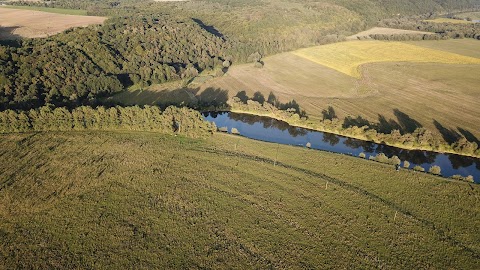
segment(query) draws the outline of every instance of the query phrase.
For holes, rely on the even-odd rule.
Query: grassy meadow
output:
[[[480,64],[480,59],[460,55],[431,49],[398,42],[366,41],[350,41],[302,49],[292,52],[296,55],[356,78],[361,78],[361,72],[359,68],[362,64],[382,62],[404,62],[427,63],[456,64]]]
[[[476,128],[480,117],[480,109],[478,97],[480,93],[479,82],[480,64],[455,64],[424,62],[373,62],[354,67],[371,54],[373,59],[385,54],[377,51],[384,45],[392,55],[386,57],[401,59],[409,58],[413,61],[416,57],[420,61],[427,61],[435,56],[437,61],[454,62],[464,58],[468,62],[479,62],[478,41],[471,39],[462,40],[422,41],[399,43],[393,42],[367,41],[327,45],[325,46],[338,46],[346,50],[350,45],[358,50],[349,50],[343,55],[329,56],[326,52],[324,61],[336,59],[335,65],[347,72],[359,72],[362,78],[355,78],[339,71],[298,56],[296,51],[264,58],[264,67],[259,69],[250,64],[232,66],[226,75],[207,82],[202,85],[203,89],[210,87],[228,90],[231,97],[241,90],[245,90],[251,97],[255,91],[260,91],[267,97],[271,91],[284,103],[294,98],[312,119],[321,119],[323,110],[330,106],[334,109],[337,116],[341,119],[347,116],[360,116],[374,122],[384,118],[388,121],[400,122],[394,112],[396,108],[439,136],[454,134],[460,134],[459,128],[467,130],[480,139],[480,130]],[[377,49],[375,54],[360,49]],[[314,53],[321,47],[311,49]],[[352,61],[340,61],[348,58]],[[399,48],[409,49],[404,51]]]
[[[1,134],[0,151],[0,262],[7,269],[20,268],[233,268],[440,268],[475,269],[480,266],[480,238],[477,229],[480,224],[480,210],[476,206],[480,193],[479,186],[410,171],[395,172],[392,166],[341,155],[255,141],[218,133],[204,141],[151,133],[76,132],[52,133]]]

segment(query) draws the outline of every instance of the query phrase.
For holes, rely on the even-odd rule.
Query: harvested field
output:
[[[39,11],[7,8],[0,7],[0,39],[36,38],[45,37],[56,34],[73,27],[83,27],[94,24],[102,24],[107,18],[103,17],[89,16],[69,15],[52,13]]]
[[[435,18],[437,19],[429,20],[425,20],[426,22],[441,23],[445,23],[462,24],[470,24],[474,22],[463,20],[454,19],[446,18]]]
[[[351,36],[347,37],[347,40],[356,40],[359,38],[369,38],[370,35],[376,34],[391,35],[412,34],[417,34],[422,35],[427,34],[429,35],[434,33],[429,32],[417,31],[399,29],[389,28],[375,27],[370,29],[356,34]]]
[[[473,57],[480,58],[480,41],[473,39],[449,39],[451,40],[434,41],[436,40],[428,41],[409,41],[404,43],[406,43],[427,48],[449,52],[463,55]]]
[[[263,59],[265,66],[261,69],[254,68],[252,64],[234,65],[225,76],[204,83],[200,88],[205,89],[210,87],[229,91],[230,97],[243,89],[251,96],[256,91],[261,91],[266,97],[272,91],[282,103],[295,99],[311,118],[322,118],[322,111],[331,105],[339,118],[359,115],[371,121],[378,121],[380,116],[397,121],[394,109],[401,111],[435,133],[439,134],[439,126],[434,124],[435,120],[448,130],[459,133],[458,127],[467,130],[479,138],[478,120],[480,116],[479,83],[480,65],[400,62],[391,62],[371,63],[360,66],[362,77],[358,79],[322,65],[313,62],[292,53],[285,53]],[[452,54],[464,50],[466,55],[475,45],[473,40],[459,40],[456,44],[451,41],[425,42],[426,47],[436,44],[436,48],[444,47],[453,49],[449,55],[456,59],[462,59],[462,55]],[[444,53],[439,51],[429,50],[438,54]]]
[[[352,41],[319,46],[299,50],[292,52],[296,55],[319,64],[336,70],[353,77],[360,78],[361,76],[359,66],[367,63],[384,62],[408,62],[431,63],[462,64],[480,64],[480,59],[460,55],[441,51],[434,50],[399,42],[363,41]]]

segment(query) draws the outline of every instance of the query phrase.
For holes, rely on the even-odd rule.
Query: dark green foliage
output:
[[[113,107],[107,109],[103,107],[94,108],[83,106],[77,108],[70,111],[65,108],[57,108],[53,109],[47,106],[36,109],[32,109],[27,112],[22,111],[18,112],[11,110],[0,112],[0,133],[36,131],[59,131],[82,130],[125,130],[150,131],[164,133],[177,133],[193,137],[200,137],[205,136],[215,130],[215,126],[210,123],[204,121],[202,116],[196,111],[186,108],[179,108],[171,106],[167,108],[162,112],[158,107],[152,106],[145,106],[143,109],[137,106],[131,107]]]
[[[110,19],[105,25],[67,31],[52,38],[25,41],[19,48],[11,47],[0,47],[0,109],[13,108],[29,109],[49,103],[58,105],[78,104],[120,91],[131,84],[142,86],[196,76],[200,71],[222,65],[222,56],[226,45],[223,40],[205,31],[190,19],[167,16],[132,16],[134,17]]]

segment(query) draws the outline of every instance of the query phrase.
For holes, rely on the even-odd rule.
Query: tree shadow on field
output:
[[[210,87],[208,88],[207,88],[198,95],[196,96],[198,100],[198,104],[202,107],[215,106],[215,107],[227,105],[226,104],[229,97],[228,94],[228,90],[224,90],[219,88],[214,88]]]
[[[451,144],[455,142],[459,139],[461,138],[461,134],[452,129],[449,129],[440,124],[437,120],[434,120],[433,122],[438,131],[440,132],[443,138],[447,143]]]
[[[469,131],[459,127],[457,127],[457,129],[468,141],[477,143],[477,145],[480,145],[480,142],[478,138],[476,137]]]
[[[148,105],[155,105],[164,108],[172,105],[177,106],[184,106],[196,109],[203,109],[211,107],[219,108],[220,107],[226,107],[228,98],[228,90],[224,90],[219,88],[208,88],[202,91],[198,88],[190,88],[186,87],[172,90],[167,89],[158,91],[148,90],[124,91],[108,98],[102,101],[100,105],[109,106],[114,106],[118,105],[123,106],[130,106],[137,105],[141,106]]]
[[[378,121],[377,128],[376,128],[378,132],[387,134],[392,132],[394,130],[402,130],[401,126],[394,120],[392,119],[387,120],[385,116],[379,114],[378,117]]]
[[[355,117],[357,118],[350,117],[352,116],[348,116],[344,119],[344,123],[342,125],[343,128],[347,128],[355,126],[357,127],[361,127],[366,126],[371,127],[375,126],[371,123],[366,119],[360,116]]]
[[[403,112],[397,109],[393,110],[395,116],[397,117],[399,126],[401,127],[400,132],[401,130],[402,134],[407,133],[413,133],[417,128],[421,128],[422,126],[419,122],[411,118],[410,116]]]
[[[337,117],[336,113],[333,107],[332,106],[328,106],[328,108],[322,111],[323,120],[332,120]]]

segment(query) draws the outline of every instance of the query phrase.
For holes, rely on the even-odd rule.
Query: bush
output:
[[[240,133],[237,128],[232,128],[231,130],[231,134],[240,135]]]
[[[416,171],[424,172],[426,170],[424,168],[418,165],[417,165],[412,169]]]
[[[399,156],[394,156],[390,158],[390,163],[394,165],[400,165],[401,161],[398,157]]]
[[[387,163],[389,162],[389,158],[384,154],[383,153],[379,153],[375,158],[376,161],[379,162],[383,163]]]
[[[468,183],[469,182],[474,183],[474,179],[472,175],[467,176],[465,179]]]
[[[366,158],[366,154],[362,152],[359,154],[360,159],[361,158],[365,158],[364,159]]]
[[[306,145],[307,148],[311,148],[311,143],[309,142],[307,142]]]
[[[226,127],[220,127],[219,126],[218,131],[223,132],[228,132],[228,128]]]
[[[407,169],[410,167],[410,163],[408,161],[404,161],[403,167]]]
[[[429,172],[429,173],[437,175],[440,175],[441,173],[441,168],[439,166],[435,165],[434,165],[430,167]]]

